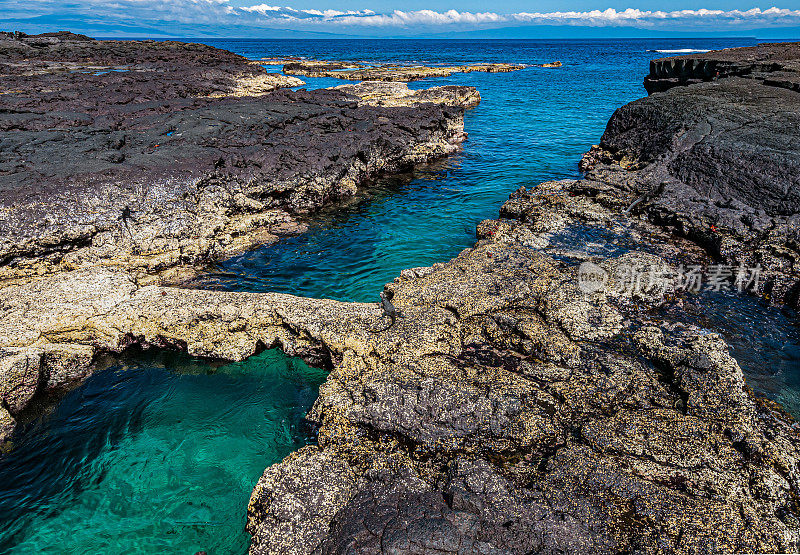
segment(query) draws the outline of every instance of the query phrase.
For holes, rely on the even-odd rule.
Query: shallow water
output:
[[[680,307],[673,306],[666,311],[667,318],[696,325],[723,336],[744,373],[748,384],[755,392],[778,402],[797,419],[800,420],[800,328],[797,311],[771,306],[757,298],[728,291],[712,292],[706,291],[696,295],[688,295]]]
[[[201,548],[211,553],[245,553],[249,538],[243,530],[246,501],[262,470],[313,438],[301,422],[325,375],[279,353],[269,351],[240,364],[218,367],[182,356],[139,356],[97,374],[59,403],[51,413],[27,425],[15,439],[16,450],[0,458],[0,553],[193,553]],[[416,88],[452,83],[478,86],[484,101],[465,116],[469,136],[462,153],[406,176],[381,180],[374,188],[335,213],[324,216],[308,233],[234,258],[203,279],[201,286],[233,290],[274,291],[358,301],[375,301],[382,286],[405,268],[447,260],[474,242],[475,223],[496,216],[501,203],[520,185],[529,187],[543,180],[577,176],[577,163],[582,153],[598,140],[613,109],[645,94],[641,84],[649,60],[664,55],[652,50],[721,48],[751,44],[751,40],[725,39],[707,41],[663,40],[623,41],[203,41],[254,58],[285,55],[420,63],[511,62],[538,63],[561,60],[565,67],[555,70],[532,68],[508,74],[461,74],[410,84]],[[792,317],[766,308],[762,314],[727,299],[705,317],[709,326],[723,329],[754,386],[797,410],[799,336]],[[308,88],[336,86],[345,80],[306,78]]]
[[[0,514],[3,522],[1,553],[193,553],[202,549],[212,553],[245,553],[249,537],[243,532],[244,513],[251,490],[265,467],[308,442],[312,432],[301,422],[326,374],[278,352],[269,350],[244,362],[215,368],[202,361],[179,355],[139,355],[95,374],[81,387],[67,395],[52,413],[27,425],[15,442],[14,449],[0,462]]]

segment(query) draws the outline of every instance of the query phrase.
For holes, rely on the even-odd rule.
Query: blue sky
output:
[[[792,37],[800,35],[800,0],[791,0],[778,4],[757,5],[753,0],[571,0],[567,3],[556,0],[497,0],[490,2],[482,0],[285,0],[288,4],[257,0],[0,0],[0,29],[39,32],[66,29],[98,36],[209,36],[269,37],[274,36],[457,36],[467,34],[482,34],[520,36],[612,36],[716,35]]]

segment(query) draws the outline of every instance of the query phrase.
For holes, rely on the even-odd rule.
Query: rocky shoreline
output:
[[[136,330],[94,332],[107,311],[144,285],[181,282],[209,262],[305,230],[305,221],[318,211],[352,195],[375,178],[455,152],[465,138],[463,111],[481,101],[475,88],[452,86],[413,91],[398,84],[366,83],[341,91],[270,91],[303,82],[268,72],[242,57],[201,45],[167,42],[98,41],[70,33],[30,36],[17,33],[0,35],[1,69],[5,88],[0,96],[0,125],[5,135],[0,147],[0,291],[3,319],[0,343],[0,438],[12,432],[15,421],[40,399],[71,386],[91,372],[101,352],[119,352],[135,344],[168,345],[169,340]],[[239,360],[254,352],[255,346],[238,354],[209,351],[203,355]],[[276,85],[254,91],[252,84],[268,82]]]
[[[269,91],[303,82],[269,72],[241,57],[201,45],[166,42],[95,41],[71,35],[36,37],[6,35],[0,43],[4,89],[0,97],[0,127],[5,135],[0,150],[0,280],[97,265],[112,265],[139,270],[143,278],[187,269],[303,229],[302,219],[320,208],[354,194],[357,188],[384,173],[398,171],[456,151],[464,138],[463,109],[481,101],[474,88],[453,86],[424,91],[383,91],[390,110],[359,98],[368,95],[368,83],[353,94],[339,91]],[[252,82],[269,79],[275,85],[254,91]]]
[[[422,66],[389,64],[369,65],[358,62],[326,61],[318,60],[287,61],[283,66],[283,72],[288,75],[297,75],[309,77],[323,77],[359,81],[376,81],[405,82],[438,77],[445,77],[457,73],[483,72],[494,73],[517,71],[527,67],[520,64],[496,63],[472,64],[456,66]]]
[[[719,51],[658,59],[650,62],[650,72],[643,82],[648,93],[661,92],[676,86],[683,86],[733,77],[740,77],[761,82],[770,86],[784,88],[795,91],[800,91],[800,62],[798,62],[798,43],[763,43],[755,47],[733,48]]]
[[[788,552],[800,550],[800,429],[778,405],[754,395],[721,336],[693,325],[666,321],[660,311],[682,299],[674,277],[640,287],[623,287],[621,268],[649,274],[669,266],[760,262],[766,279],[752,291],[791,304],[798,271],[792,264],[795,173],[787,170],[798,156],[795,119],[799,104],[792,90],[734,76],[657,93],[617,110],[597,148],[584,158],[585,177],[518,190],[501,209],[500,219],[480,223],[477,243],[449,262],[407,270],[384,290],[402,315],[390,328],[378,304],[336,302],[283,295],[189,290],[165,285],[165,270],[194,265],[237,242],[233,228],[272,230],[262,218],[272,209],[289,225],[378,172],[451,152],[463,137],[463,106],[474,103],[476,92],[455,87],[423,92],[419,102],[400,87],[370,84],[314,93],[279,91],[260,99],[178,96],[157,104],[147,100],[133,118],[99,107],[88,125],[65,119],[74,98],[67,94],[53,116],[15,92],[0,97],[14,107],[0,118],[32,113],[7,125],[19,145],[35,144],[49,117],[60,117],[66,144],[115,132],[97,125],[116,119],[125,130],[125,172],[98,160],[99,147],[79,159],[90,174],[77,190],[52,177],[60,166],[54,149],[49,158],[17,146],[0,176],[3,225],[0,356],[0,434],[7,435],[39,396],[68,386],[91,372],[100,354],[138,346],[175,349],[210,358],[241,360],[265,348],[278,348],[331,371],[308,418],[319,427],[318,441],[265,470],[247,508],[252,553],[414,552],[423,553],[633,552]],[[172,119],[189,138],[168,148],[165,158],[146,158]],[[126,188],[133,171],[162,188],[155,197]],[[584,262],[607,278],[598,287],[585,288]],[[183,131],[223,119],[220,112],[237,114],[211,133]],[[289,173],[301,148],[307,174]],[[47,194],[29,199],[32,183],[43,183]],[[140,255],[144,240],[164,242]],[[267,167],[281,179],[264,182]],[[239,59],[235,70],[258,67]],[[226,153],[208,163],[211,150]]]
[[[616,110],[599,144],[581,161],[587,177],[647,200],[636,205],[632,211],[704,247],[716,259],[732,267],[761,267],[763,278],[757,292],[777,303],[799,306],[800,298],[800,153],[797,147],[800,112],[796,88],[786,85],[800,79],[800,44],[790,43],[729,50],[653,61],[644,85],[650,90],[664,90]],[[694,73],[674,79],[677,68],[693,67]]]

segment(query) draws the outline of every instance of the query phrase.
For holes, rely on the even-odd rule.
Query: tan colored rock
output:
[[[411,106],[427,103],[440,104],[468,108],[476,106],[480,103],[481,99],[479,92],[474,87],[452,86],[435,87],[419,90],[411,90],[406,83],[379,81],[363,81],[359,83],[340,85],[332,88],[354,95],[359,98],[361,104],[373,106],[384,106],[388,107]]]
[[[303,457],[332,458],[357,472],[355,491],[337,499],[335,517],[327,510],[314,511],[321,497],[305,492],[308,479],[323,491],[343,492],[326,474],[308,470],[303,480],[274,480],[284,463],[268,470],[251,498],[248,528],[255,536],[251,554],[271,553],[276,520],[288,491],[305,499],[301,511],[323,515],[294,535],[302,540],[279,544],[285,553],[336,552],[345,546],[366,551],[444,549],[444,538],[470,550],[609,552],[634,549],[656,553],[665,541],[678,553],[693,553],[712,543],[726,551],[795,550],[800,538],[794,517],[777,518],[775,510],[794,496],[797,470],[787,470],[800,451],[800,436],[786,417],[753,397],[744,384],[743,374],[719,337],[688,326],[664,326],[648,317],[648,308],[666,302],[656,291],[581,293],[575,272],[519,243],[537,230],[536,218],[529,222],[484,222],[485,239],[446,264],[406,272],[387,287],[394,304],[408,315],[379,337],[367,357],[348,352],[335,366],[309,417],[320,424],[319,448],[308,448]],[[556,211],[583,214],[584,222],[625,223],[644,239],[654,229],[645,222],[635,222],[593,201],[567,194],[581,182],[562,182],[513,197],[504,211],[531,216]],[[653,265],[664,261],[654,254],[630,253],[603,262],[610,271],[616,264]],[[632,352],[623,337],[634,336]],[[297,464],[289,457],[286,472]],[[664,257],[677,253],[665,247]],[[757,455],[769,452],[770,462]]]
[[[280,88],[291,88],[305,85],[305,82],[297,78],[277,73],[267,73],[238,77],[228,92],[216,92],[209,96],[213,98],[255,96],[261,96]]]
[[[204,291],[140,285],[120,270],[91,268],[8,284],[0,290],[0,352],[5,381],[4,404],[22,411],[40,392],[31,387],[47,374],[47,389],[91,369],[91,354],[118,352],[132,345],[183,350],[197,356],[240,360],[267,346],[332,369],[308,418],[319,424],[319,445],[305,448],[265,471],[247,508],[252,554],[335,552],[346,546],[366,550],[440,549],[445,540],[473,550],[614,552],[635,550],[657,552],[664,541],[677,553],[693,553],[712,543],[725,551],[792,551],[800,547],[800,535],[790,505],[799,484],[794,463],[800,456],[800,437],[791,419],[775,407],[754,398],[721,339],[690,326],[665,325],[650,314],[666,300],[655,291],[580,290],[577,267],[558,263],[547,254],[558,237],[545,238],[542,253],[524,244],[532,238],[549,234],[539,226],[547,213],[562,222],[566,213],[611,230],[627,225],[647,248],[651,223],[632,219],[593,200],[569,194],[592,184],[568,180],[516,193],[503,211],[518,218],[481,224],[481,241],[447,263],[405,272],[385,289],[403,316],[388,329],[378,304],[346,303],[282,295]],[[631,252],[599,262],[610,271],[617,264],[657,265],[663,258],[653,253]],[[664,247],[664,258],[676,252]]]
[[[310,77],[326,77],[357,81],[395,81],[404,82],[437,77],[449,76],[455,73],[486,72],[490,73],[509,72],[523,69],[527,66],[519,64],[498,63],[474,64],[455,66],[406,66],[393,64],[377,65],[368,65],[360,63],[307,61],[298,61],[285,64],[283,68],[284,73],[291,75],[298,75]]]
[[[253,492],[247,514],[254,514],[254,519],[248,521],[248,530],[254,537],[251,549],[271,553],[289,552],[302,546],[301,550],[310,554],[319,544],[335,515],[356,492],[360,480],[357,471],[349,466],[346,460],[330,452],[321,453],[315,446],[309,446],[291,454],[282,465],[270,467],[259,480]],[[309,497],[318,501],[312,508],[304,501]],[[265,506],[263,493],[269,492],[271,503]],[[260,519],[267,507],[269,524]],[[302,488],[302,493],[298,492],[297,488]]]

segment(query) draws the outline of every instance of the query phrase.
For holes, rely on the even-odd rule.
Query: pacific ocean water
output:
[[[212,555],[246,553],[250,537],[244,532],[245,511],[250,492],[264,469],[313,439],[313,431],[302,421],[326,373],[270,350],[242,363],[222,365],[170,353],[130,355],[113,361],[41,416],[20,427],[10,452],[0,456],[0,553],[193,553],[202,549]],[[403,269],[447,260],[474,242],[476,222],[497,216],[500,205],[514,190],[546,180],[577,177],[579,157],[598,141],[614,109],[646,94],[642,86],[649,60],[671,54],[756,44],[753,39],[539,40],[204,40],[199,41],[256,59],[287,55],[313,58],[436,64],[483,62],[542,63],[561,60],[562,69],[533,68],[502,74],[473,73],[410,83],[412,89],[452,83],[477,86],[484,100],[464,118],[469,137],[462,152],[408,174],[382,178],[352,201],[320,215],[307,233],[230,259],[196,282],[197,287],[245,291],[274,291],[351,301],[376,302],[380,289]],[[704,300],[702,321],[725,335],[753,387],[781,402],[797,415],[799,336],[792,314],[764,307],[746,298]],[[345,81],[306,78],[306,88],[334,87]]]

